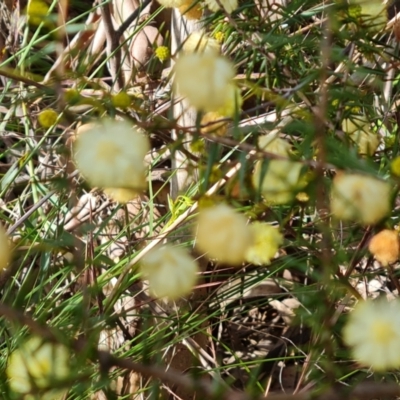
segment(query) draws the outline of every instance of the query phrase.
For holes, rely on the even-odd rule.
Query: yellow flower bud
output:
[[[132,101],[130,97],[126,92],[122,91],[120,93],[113,95],[111,99],[113,106],[117,108],[126,109],[131,105]]]
[[[197,280],[197,276],[199,269],[196,262],[185,249],[178,247],[174,247],[170,245],[164,245],[164,246],[154,249],[144,256],[141,266],[141,271],[145,279],[148,280],[149,289],[152,295],[156,297],[165,297],[170,300],[174,300],[189,294],[192,290]]]
[[[41,111],[38,116],[38,119],[39,125],[46,129],[51,127],[52,126],[56,123],[58,118],[58,114],[55,110],[51,109],[46,109],[48,110]]]
[[[164,46],[160,46],[156,48],[155,53],[155,55],[162,63],[170,58],[170,52],[168,47]]]

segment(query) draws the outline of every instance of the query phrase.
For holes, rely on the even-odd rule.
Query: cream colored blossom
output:
[[[275,159],[271,159],[265,166],[262,160],[256,162],[253,177],[253,184],[256,189],[261,192],[266,201],[275,204],[284,204],[292,201],[296,194],[296,192],[304,186],[301,177],[302,164],[291,160]],[[286,140],[278,138],[273,135],[264,135],[259,138],[259,147],[266,152],[288,158],[291,145]]]
[[[12,252],[10,242],[7,234],[5,230],[1,224],[0,225],[0,272],[4,269],[6,269],[11,259]]]
[[[225,117],[216,112],[207,112],[203,117],[201,121],[202,126],[201,131],[202,134],[213,134],[219,136],[224,136],[227,132],[228,124],[226,120],[223,119],[227,117]]]
[[[350,119],[344,119],[342,123],[342,129],[345,133],[349,135],[350,139],[357,145],[358,150],[360,154],[368,155],[372,156],[378,148],[379,144],[379,138],[377,134],[370,129],[370,124],[365,116],[357,116]]]
[[[158,3],[167,8],[178,8],[184,5],[187,1],[188,0],[157,0],[158,2]]]
[[[247,223],[246,217],[225,204],[218,205],[201,209],[197,217],[197,223],[195,227],[196,243],[196,247],[202,252],[206,253],[208,257],[230,265],[238,265],[245,261],[246,253],[253,242],[252,233]]]
[[[260,222],[253,222],[250,226],[254,242],[252,246],[246,251],[246,261],[256,265],[268,265],[274,257],[280,246],[283,242],[283,237],[279,230],[269,224]]]
[[[400,301],[397,299],[389,302],[385,299],[381,299],[374,301],[369,300],[359,302],[349,316],[348,321],[343,330],[343,338],[346,344],[352,348],[352,356],[361,364],[370,367],[377,371],[384,371],[389,369],[400,368]]]
[[[192,1],[193,0],[186,0],[184,5],[183,3],[183,5],[179,7],[179,11],[183,16],[189,20],[200,20],[203,14],[203,10],[200,2],[196,0]]]
[[[228,101],[230,101],[232,93],[229,86],[233,81],[235,73],[234,67],[228,59],[213,53],[193,53],[189,54],[184,54],[179,57],[175,65],[174,90],[181,95],[186,97],[191,106],[206,112],[213,111],[218,111],[221,107],[225,107]]]
[[[220,44],[214,39],[208,36],[204,31],[200,30],[201,31],[196,31],[190,34],[183,44],[182,51],[185,53],[192,53],[196,52],[201,53],[207,53],[220,54]]]
[[[14,392],[24,394],[31,392],[34,388],[45,389],[50,389],[53,382],[65,379],[69,376],[70,370],[70,354],[68,349],[63,345],[44,342],[42,338],[36,336],[29,339],[25,342],[17,349],[13,351],[8,361],[6,372],[9,382],[10,387]],[[60,399],[66,391],[65,389],[59,389],[46,392],[41,398],[45,399]]]
[[[170,300],[174,300],[186,295],[191,292],[197,280],[197,275],[199,271],[198,265],[186,250],[180,247],[174,247],[170,245],[166,245],[154,249],[144,256],[142,263],[141,270],[143,275],[148,281],[149,289],[152,295],[160,298],[165,297]]]
[[[223,8],[227,13],[231,13],[238,8],[238,0],[222,0],[216,1],[218,0],[206,0],[207,5],[210,10],[215,12],[221,9],[221,4]]]
[[[126,188],[105,188],[104,191],[105,194],[115,201],[123,204],[128,202],[136,198],[139,194],[137,190]]]
[[[350,0],[349,9],[350,15],[357,19],[360,23],[360,24],[374,33],[380,31],[385,28],[388,19],[387,10],[386,11],[387,5],[381,0]]]
[[[240,90],[235,83],[229,83],[226,88],[226,100],[223,106],[219,107],[217,111],[220,115],[223,115],[229,117],[234,117],[236,112],[240,111],[243,103],[243,99],[241,95]]]
[[[347,220],[354,220],[363,224],[367,225],[376,223],[389,214],[391,206],[390,207],[391,188],[390,184],[381,180],[372,177],[356,174],[339,173],[334,179],[331,194],[331,211],[336,218]]]
[[[384,229],[372,237],[368,247],[370,252],[374,255],[375,259],[379,261],[383,266],[386,266],[397,261],[399,257],[400,253],[400,243],[399,236],[398,232],[394,230]]]
[[[253,184],[256,189],[259,190],[267,202],[274,204],[286,204],[293,200],[298,190],[302,188],[300,177],[303,164],[289,160],[274,160],[269,161],[265,172],[264,174],[262,161],[257,161],[253,175]]]
[[[139,190],[145,187],[145,171],[144,158],[150,147],[148,138],[141,133],[129,123],[125,121],[104,120],[99,124],[89,124],[89,129],[81,129],[74,143],[73,152],[75,162],[79,170],[92,186],[97,186],[103,188],[122,188]]]
[[[259,148],[267,152],[284,157],[286,157],[289,155],[291,147],[290,143],[283,139],[277,137],[277,135],[271,134],[261,135],[258,139],[258,144]]]

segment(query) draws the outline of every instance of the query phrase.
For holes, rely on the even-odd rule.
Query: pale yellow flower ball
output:
[[[174,300],[189,294],[192,290],[197,280],[199,268],[197,263],[186,250],[180,247],[174,247],[170,245],[165,245],[154,249],[144,256],[141,267],[141,271],[145,279],[148,280],[149,289],[152,295],[159,298],[167,298],[170,300]]]
[[[386,24],[388,20],[387,9],[387,3],[385,3],[381,0],[350,0],[350,6],[349,10],[351,15],[359,19],[362,25],[369,29],[373,33],[380,31],[385,28]]]
[[[203,14],[203,10],[200,2],[190,0],[186,0],[184,5],[183,5],[179,7],[179,11],[186,19],[191,20],[200,20]]]
[[[142,134],[139,130],[126,121],[105,120],[98,124],[88,124],[88,129],[81,129],[74,143],[73,150],[74,159],[78,169],[84,177],[93,186],[104,188],[122,188],[138,190],[146,187],[144,158],[150,147],[148,138]]]
[[[283,237],[279,230],[269,224],[261,222],[254,222],[249,226],[252,232],[254,243],[248,250],[246,254],[246,261],[247,261],[255,265],[268,265],[274,257],[280,246],[283,242]]]
[[[380,142],[379,138],[377,134],[371,130],[370,125],[367,119],[363,116],[358,116],[351,119],[344,119],[342,123],[342,129],[351,139],[357,146],[359,154],[364,155],[368,155],[372,156],[378,148]]]
[[[2,225],[0,223],[0,272],[4,269],[6,269],[11,259],[12,253],[10,242],[10,241],[6,232]]]
[[[167,8],[178,8],[184,5],[187,1],[188,0],[157,0],[158,2],[158,3]]]
[[[353,220],[366,225],[375,224],[390,213],[391,205],[390,199],[391,195],[391,185],[387,182],[385,182],[376,178],[357,174],[340,173],[334,178],[331,194],[331,209],[332,213],[336,218],[344,220]]]
[[[195,225],[196,245],[199,251],[206,253],[208,257],[230,265],[239,265],[245,261],[247,251],[253,242],[252,233],[245,216],[237,212],[232,208],[224,204],[201,209],[197,217],[197,224]]]
[[[285,140],[280,138],[273,134],[269,134],[265,135],[261,135],[258,139],[258,144],[259,148],[267,152],[284,157],[286,157],[290,154],[291,147],[290,143]]]
[[[227,13],[231,13],[238,8],[238,0],[219,0],[219,4],[216,0],[206,0],[206,4],[210,10],[215,12],[221,9],[220,3],[224,9]]]
[[[213,111],[217,111],[222,107],[224,107],[231,97],[232,92],[229,90],[229,86],[232,82],[235,75],[235,71],[231,62],[225,58],[212,53],[192,53],[190,54],[184,54],[179,57],[175,65],[174,90],[181,95],[186,97],[191,106],[206,112]]]
[[[252,178],[254,187],[260,192],[266,201],[272,204],[286,204],[292,201],[296,194],[303,186],[301,179],[302,164],[301,163],[288,160],[280,160],[274,159],[269,161],[265,173],[263,170],[263,165],[262,161],[257,161]]]
[[[220,54],[220,45],[218,41],[208,36],[204,31],[200,30],[201,31],[196,31],[190,34],[184,43],[182,47],[182,51],[186,53],[192,53],[196,52],[201,53],[207,53]]]
[[[104,188],[104,193],[113,200],[120,203],[124,204],[136,198],[139,194],[137,190],[126,188]]]
[[[43,389],[50,388],[53,382],[65,379],[69,376],[70,370],[70,355],[69,351],[65,346],[58,344],[44,342],[42,338],[34,336],[20,345],[18,349],[14,350],[9,358],[6,371],[10,387],[15,393],[29,393],[36,387]],[[60,399],[66,390],[61,389],[48,392],[45,399]]]
[[[350,313],[348,321],[343,330],[343,338],[346,344],[352,348],[352,354],[356,361],[365,366],[371,367],[377,371],[384,371],[400,367],[400,301],[397,299],[389,302],[385,299],[380,299],[375,301],[369,300],[359,302],[353,311]]]
[[[243,99],[241,95],[240,90],[235,83],[229,83],[226,88],[226,100],[223,106],[216,111],[221,115],[229,117],[234,117],[235,113],[240,111],[243,103]]]
[[[203,115],[201,122],[201,125],[205,125],[201,129],[201,134],[213,134],[217,136],[223,136],[227,133],[228,125],[227,121],[223,121],[225,117],[216,112],[209,112]]]
[[[384,229],[372,237],[368,247],[369,251],[374,255],[375,259],[379,261],[383,266],[387,266],[392,263],[396,262],[399,258],[400,252],[400,244],[399,233],[395,230]]]

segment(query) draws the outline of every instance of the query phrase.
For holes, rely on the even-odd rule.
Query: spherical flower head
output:
[[[209,37],[205,32],[200,30],[201,31],[196,31],[190,34],[183,44],[182,51],[185,53],[194,53],[196,52],[201,53],[205,53],[220,54],[220,44],[214,39]]]
[[[126,92],[122,91],[117,94],[113,95],[111,99],[113,106],[117,108],[126,109],[131,106],[132,101],[130,97]]]
[[[385,3],[381,0],[351,0],[349,8],[349,14],[354,17],[358,19],[362,26],[363,26],[373,33],[378,32],[385,28],[388,18],[386,7],[387,7]]]
[[[227,117],[234,117],[235,114],[240,111],[243,103],[243,99],[241,95],[240,90],[234,83],[229,83],[226,88],[226,100],[224,105],[217,110],[218,113]]]
[[[221,4],[223,8],[227,13],[231,13],[238,8],[238,1],[236,0],[218,0],[220,1],[214,0],[206,0],[207,5],[210,10],[215,12],[221,9]]]
[[[75,105],[79,103],[81,99],[81,96],[78,90],[74,89],[69,89],[65,91],[64,96],[65,101],[70,105]]]
[[[126,188],[104,188],[104,193],[113,200],[119,203],[125,204],[139,196],[139,192],[137,190]]]
[[[217,112],[208,112],[203,116],[201,121],[201,125],[205,125],[201,129],[201,134],[213,134],[217,136],[224,136],[227,132],[228,125],[227,121],[222,120],[226,117],[221,115]]]
[[[51,127],[56,123],[58,118],[58,114],[55,110],[51,109],[41,111],[38,115],[38,122],[40,126],[47,129]]]
[[[400,177],[400,156],[399,156],[392,160],[391,165],[390,164],[392,174],[396,176],[396,177]]]
[[[184,5],[187,1],[188,0],[157,0],[159,4],[167,8],[178,8]]]
[[[292,201],[298,191],[303,188],[304,183],[301,179],[302,163],[286,160],[274,159],[269,161],[266,167],[266,171],[265,172],[262,160],[256,162],[255,168],[252,178],[253,184],[257,191],[259,191],[267,202],[273,204],[286,204]]]
[[[49,10],[49,7],[46,2],[45,2],[41,0],[31,0],[28,2],[27,11],[28,21],[30,25],[36,26],[40,25],[45,19],[48,14]]]
[[[166,245],[154,249],[144,256],[141,265],[141,271],[145,279],[148,280],[149,289],[152,295],[159,298],[167,298],[170,300],[174,300],[189,294],[192,290],[197,280],[197,275],[199,271],[199,266],[186,250],[180,247],[174,247],[170,245]]]
[[[38,337],[32,337],[25,342],[11,354],[7,364],[6,373],[9,380],[10,388],[17,393],[29,393],[33,388],[37,387],[43,389],[49,388],[53,381],[57,381],[65,379],[69,376],[70,366],[70,354],[68,349],[63,345],[44,342],[42,338]],[[50,398],[60,398],[64,390],[58,390],[57,397]],[[55,397],[56,393],[51,392]]]
[[[0,272],[8,267],[10,260],[11,260],[12,252],[9,239],[7,234],[5,230],[1,224],[0,226]]]
[[[400,303],[398,299],[389,302],[385,299],[380,299],[375,301],[368,300],[359,302],[353,311],[350,313],[348,321],[343,330],[343,339],[346,344],[352,348],[352,356],[361,364],[370,367],[377,371],[385,371],[389,369],[400,367]]]
[[[225,33],[221,31],[219,31],[214,34],[215,41],[216,39],[218,43],[222,43],[224,41],[225,37]]]
[[[375,259],[379,261],[383,266],[388,266],[388,265],[397,261],[399,257],[400,253],[400,243],[398,231],[385,229],[373,236],[369,244],[369,251],[374,255]]]
[[[279,230],[269,224],[260,222],[253,222],[250,226],[254,242],[247,251],[246,256],[246,261],[255,265],[268,265],[274,257],[280,246],[283,242],[283,237]]]
[[[188,1],[183,5],[179,7],[179,11],[183,16],[189,20],[200,20],[203,14],[203,10],[201,6],[201,3],[197,1],[193,2],[192,1]]]
[[[283,139],[277,137],[277,135],[271,134],[266,135],[261,135],[258,139],[258,145],[260,149],[266,152],[271,153],[279,156],[286,157],[290,154],[291,147],[290,143]]]
[[[331,211],[336,218],[344,220],[354,220],[365,225],[375,224],[389,214],[391,209],[390,199],[391,195],[391,184],[372,177],[355,174],[340,173],[334,178],[331,194]]]
[[[166,46],[158,46],[155,51],[155,57],[159,59],[162,63],[170,58],[170,52],[168,47]]]
[[[206,253],[208,257],[233,266],[238,265],[245,261],[245,257],[249,247],[253,244],[252,234],[244,215],[237,212],[232,208],[223,204],[201,209],[197,217],[197,222],[194,233],[196,237],[196,246],[199,251]]]
[[[225,58],[212,53],[193,53],[191,54],[184,54],[179,57],[175,65],[174,90],[181,95],[186,97],[190,105],[205,112],[216,111],[225,106],[230,97],[229,86],[231,84],[235,74],[234,68],[231,62]]]
[[[359,154],[364,155],[368,155],[372,156],[375,152],[379,145],[379,136],[370,129],[370,125],[365,116],[357,116],[351,119],[347,119],[343,120],[342,125],[342,130],[349,135],[351,139],[357,146]]]
[[[79,133],[74,143],[73,150],[74,159],[78,169],[91,185],[103,188],[122,188],[139,190],[145,187],[145,171],[144,158],[150,147],[148,139],[141,132],[126,121],[105,120],[98,124],[90,124],[87,129],[81,128]]]

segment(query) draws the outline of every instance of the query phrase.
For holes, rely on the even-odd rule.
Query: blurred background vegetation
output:
[[[11,392],[5,373],[9,356],[28,335],[36,334],[71,348],[70,375],[55,385],[69,390],[49,398],[37,387],[30,398],[106,399],[155,398],[202,398],[215,390],[215,398],[233,398],[230,389],[242,390],[241,398],[281,395],[283,399],[310,391],[346,398],[342,392],[361,382],[397,383],[398,373],[376,374],[354,362],[340,335],[348,311],[355,299],[399,294],[396,263],[386,269],[368,253],[368,240],[383,228],[396,229],[400,213],[396,194],[392,197],[392,215],[374,227],[331,219],[328,196],[333,177],[342,169],[387,179],[397,188],[399,173],[390,165],[399,155],[399,26],[396,20],[396,4],[389,4],[387,19],[365,18],[356,6],[343,2],[308,0],[242,0],[232,13],[209,11],[201,2],[202,18],[188,30],[202,30],[221,44],[221,53],[234,63],[243,104],[233,118],[226,119],[227,131],[221,136],[201,127],[199,115],[184,120],[177,113],[171,86],[171,67],[187,35],[187,18],[152,1],[144,7],[136,1],[48,1],[45,15],[28,22],[25,1],[7,0],[0,4],[0,217],[14,247],[13,261],[0,275],[0,392],[3,399],[23,398]],[[100,190],[90,188],[79,175],[70,157],[71,145],[78,126],[106,116],[127,119],[142,128],[150,140],[148,189],[126,204],[115,202]],[[239,269],[208,260],[193,249],[190,206],[224,200],[252,220],[268,222],[280,228],[285,242],[269,266],[243,264]],[[150,298],[137,270],[142,250],[155,241],[162,241],[164,231],[171,241],[190,248],[201,264],[202,276],[192,295],[173,304]],[[273,131],[293,145],[292,158],[303,164],[301,189],[289,204],[275,205],[267,203],[252,185],[251,176],[256,160],[265,160],[266,169],[271,155],[258,148],[258,137]],[[373,150],[351,134],[344,120],[361,121],[377,143]],[[177,191],[171,190],[177,177],[176,156],[183,153],[184,169],[191,179]],[[55,109],[58,119],[48,124],[38,119],[41,111]],[[131,100],[121,106],[114,96],[122,90]],[[172,57],[160,57],[160,46],[167,46]],[[109,352],[130,365],[104,356]],[[201,379],[207,390],[194,384]],[[113,21],[114,30],[107,27],[107,20]],[[178,375],[163,375],[172,370]]]

